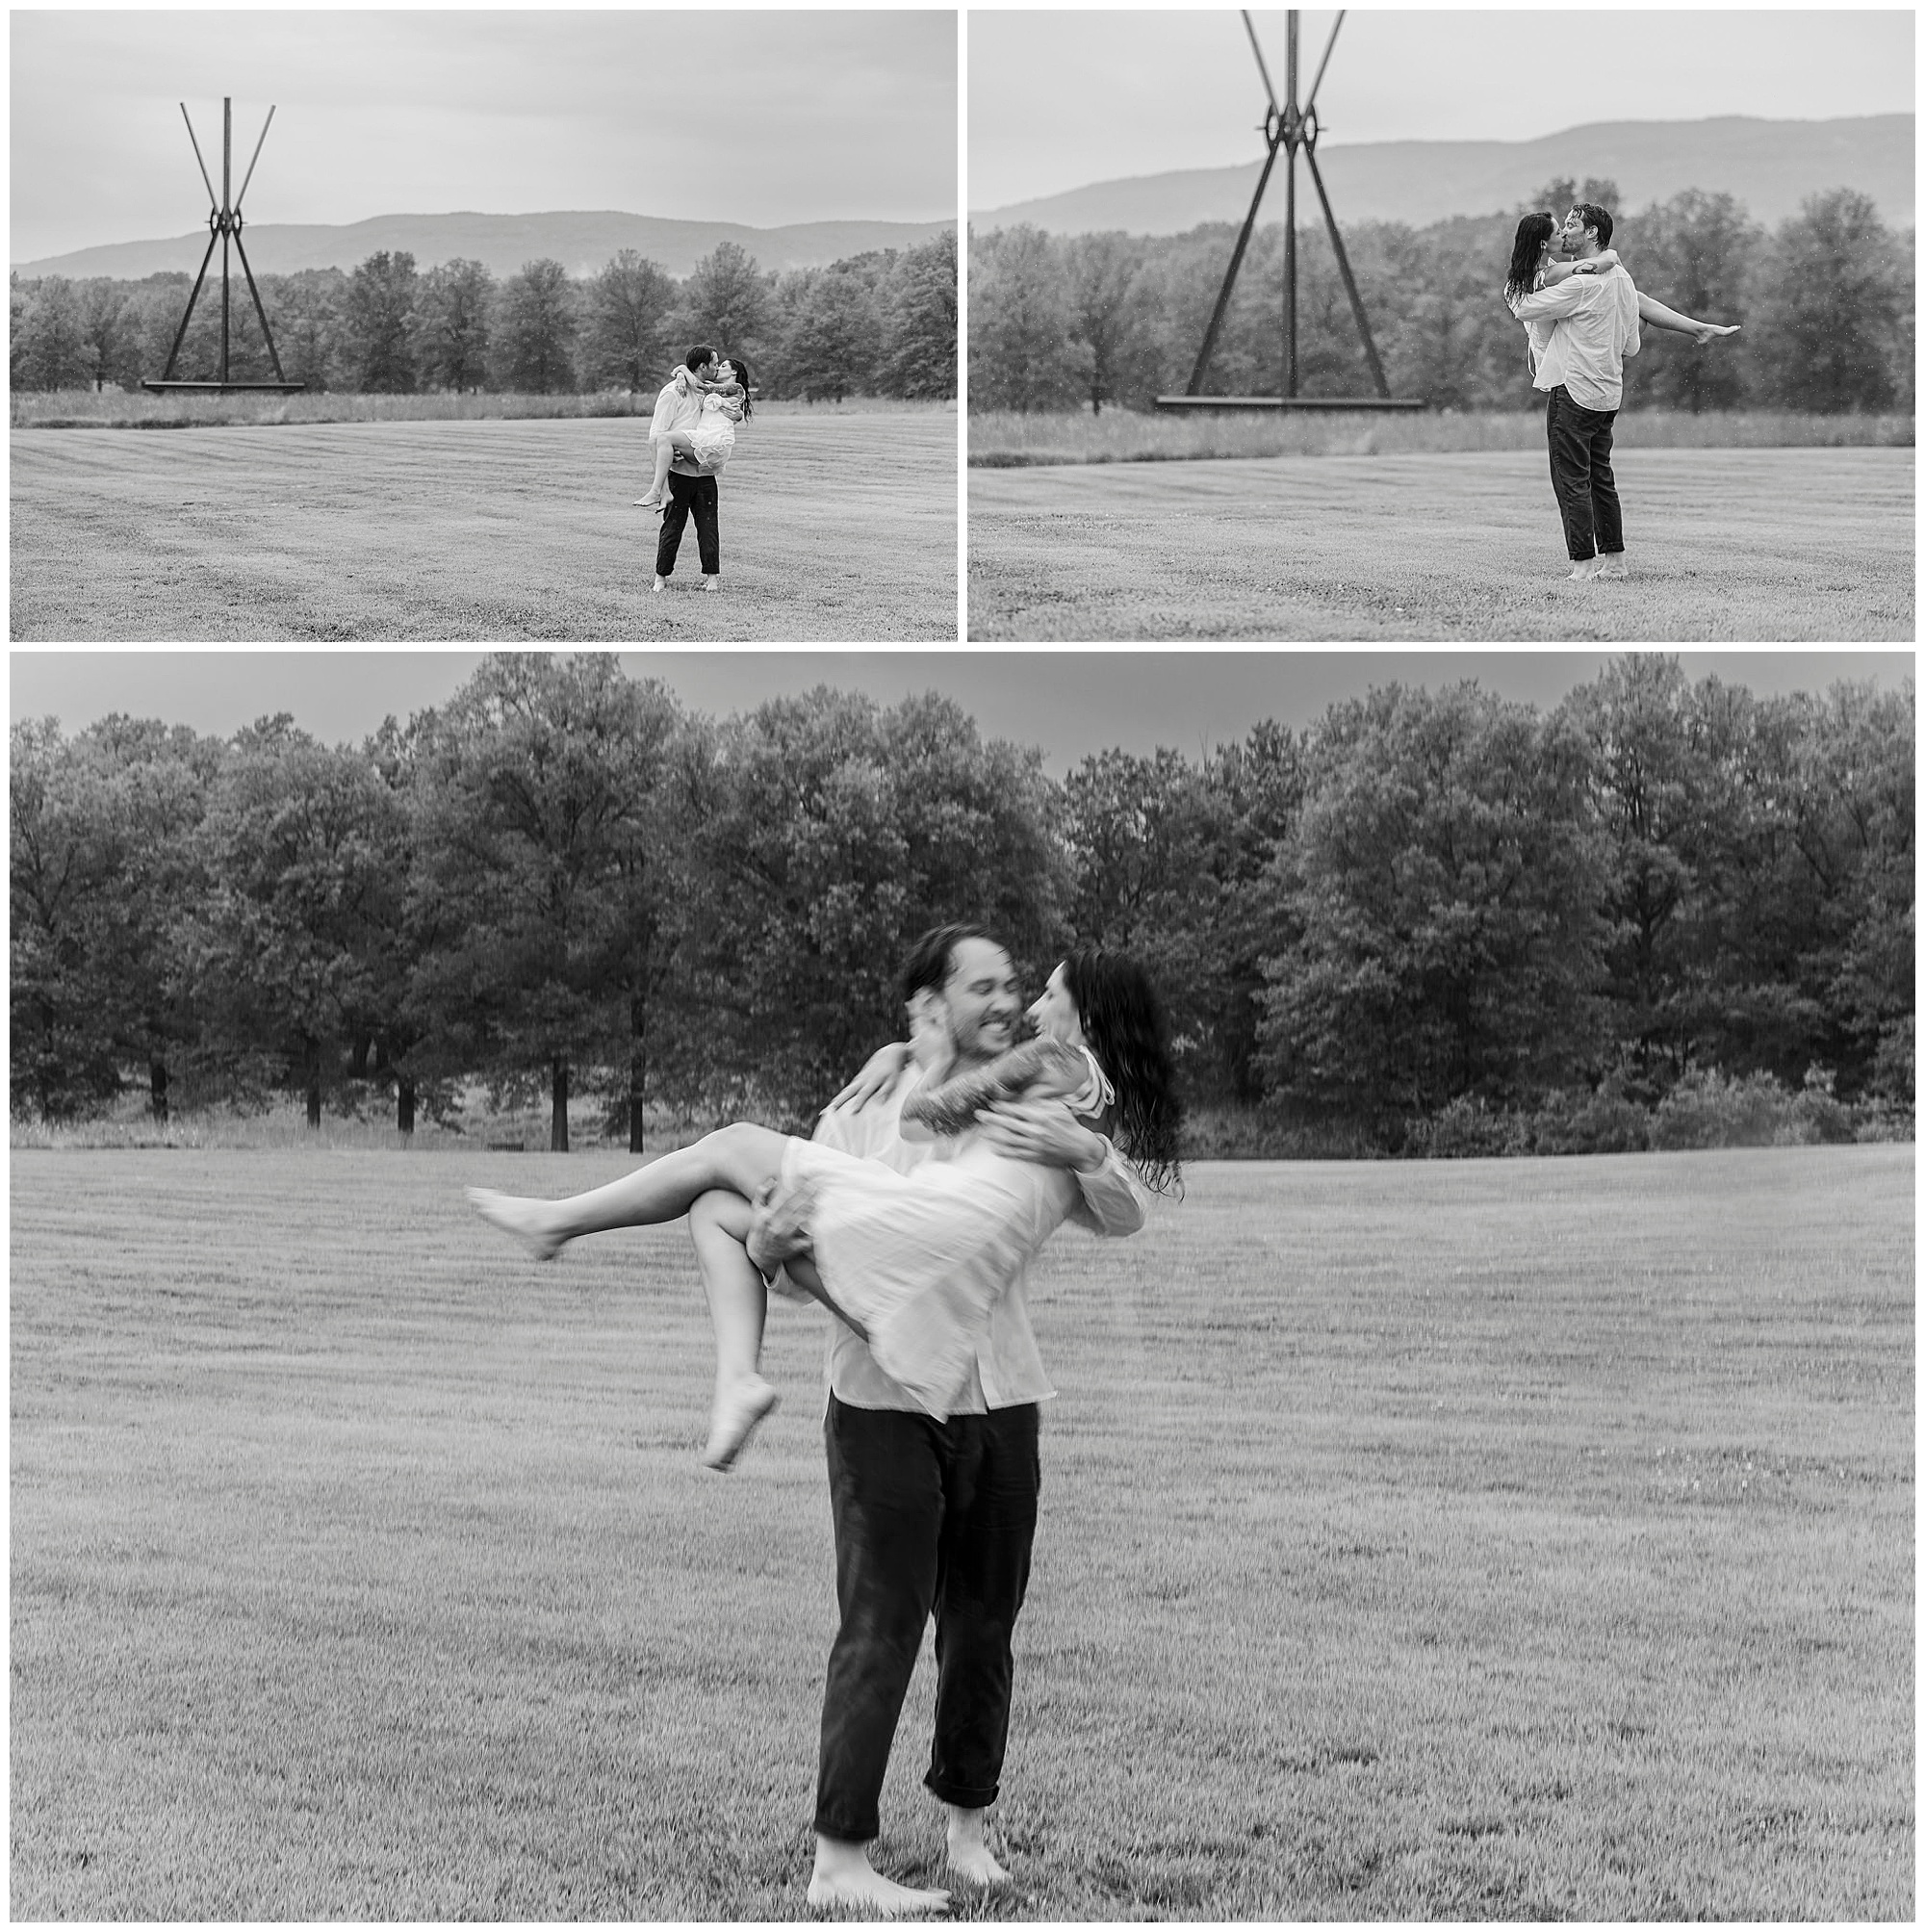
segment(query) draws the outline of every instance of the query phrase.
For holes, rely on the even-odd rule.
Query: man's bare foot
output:
[[[758,1376],[750,1376],[725,1387],[718,1387],[711,1416],[711,1430],[701,1458],[706,1466],[722,1472],[732,1467],[756,1428],[778,1405],[779,1392]]]
[[[1577,562],[1569,575],[1568,580],[1581,582],[1594,580],[1600,574],[1601,566],[1601,559],[1595,557]]]
[[[1630,576],[1625,556],[1620,553],[1604,556],[1600,561],[1596,576],[1601,579],[1624,580]]]
[[[711,574],[704,578],[702,587],[705,592],[718,592],[721,587],[719,574]]]
[[[655,576],[653,585],[653,594],[661,594],[665,592],[667,586],[665,578]]]
[[[465,1190],[470,1202],[483,1218],[522,1243],[538,1261],[552,1261],[567,1238],[555,1232],[548,1219],[549,1202],[531,1198],[515,1197],[471,1186]]]
[[[808,1904],[818,1909],[851,1908],[870,1917],[900,1917],[946,1910],[950,1899],[947,1890],[923,1890],[905,1886],[873,1870],[865,1845],[818,1837],[815,1861],[807,1894]]]
[[[947,1836],[947,1861],[950,1870],[965,1881],[978,1886],[990,1887],[1008,1882],[1010,1875],[988,1849],[984,1833],[984,1812],[950,1805],[945,1808],[948,1814]]]

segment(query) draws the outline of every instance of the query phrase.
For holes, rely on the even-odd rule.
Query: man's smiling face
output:
[[[940,994],[957,1056],[965,1061],[982,1061],[1002,1053],[1014,1043],[1015,1022],[1019,1012],[1014,969],[1006,952],[992,941],[970,937],[956,942],[949,978]]]

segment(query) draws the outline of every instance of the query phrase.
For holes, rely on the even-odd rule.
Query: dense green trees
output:
[[[908,940],[945,917],[979,917],[1007,935],[1033,984],[1071,943],[1131,950],[1164,987],[1192,1101],[1258,1101],[1309,1146],[1399,1148],[1638,1146],[1701,1115],[1791,1095],[1829,1132],[1867,1109],[1909,1115],[1913,1072],[1913,695],[1855,686],[1769,701],[1650,653],[1626,657],[1547,713],[1473,686],[1373,689],[1298,733],[1266,721],[1202,760],[1105,751],[1054,782],[1035,751],[983,738],[954,702],[929,695],[888,707],[823,688],[720,721],[684,713],[658,685],[625,679],[611,656],[492,657],[448,703],[352,749],[321,746],[282,716],[220,740],[118,717],[68,738],[44,720],[12,734],[12,1048],[14,1108],[59,1120],[143,1090],[150,1105],[298,1092],[310,1118],[390,1092],[398,1123],[456,1109],[465,1084],[549,1103],[552,1145],[566,1146],[570,1096],[603,1099],[610,1131],[639,1148],[645,1101],[800,1121],[899,1022],[893,974]]]
[[[381,251],[360,264],[348,278],[342,307],[352,389],[372,393],[408,393],[417,387],[416,311],[420,286],[413,255]]]
[[[826,398],[869,394],[941,400],[957,394],[957,261],[953,232],[929,242],[773,278],[735,244],[724,242],[680,284],[654,263],[626,249],[593,277],[573,280],[556,261],[533,261],[500,282],[478,262],[454,260],[421,272],[408,253],[378,253],[354,268],[258,277],[285,374],[316,388],[395,393],[491,389],[552,394],[610,387],[652,393],[685,348],[705,339],[747,358],[760,395]],[[135,387],[165,369],[192,282],[185,272],[142,280],[11,282],[13,388]],[[180,350],[175,375],[205,379],[219,367],[218,287],[202,293]],[[267,347],[244,289],[231,315],[229,372],[243,381],[272,376]]]
[[[1842,189],[1811,199],[1769,237],[1730,195],[1685,192],[1664,204],[1620,214],[1613,238],[1640,287],[1686,313],[1746,326],[1710,355],[1684,338],[1648,330],[1628,391],[1628,404],[1703,410],[1752,406],[1818,411],[1911,408],[1912,385],[1912,237],[1886,230],[1866,197]],[[1155,395],[1185,389],[1235,240],[1233,224],[1212,224],[1176,237],[1052,237],[1025,226],[971,235],[971,408],[1026,410],[1148,404]],[[1519,212],[1441,221],[1420,230],[1390,221],[1347,228],[1346,245],[1393,393],[1455,409],[1521,408],[1532,399],[1522,334],[1499,296]],[[1209,389],[1218,394],[1279,394],[1282,371],[1282,226],[1272,223],[1253,235],[1210,368]],[[1303,396],[1370,395],[1372,378],[1328,240],[1321,226],[1303,226],[1298,237],[1298,380]],[[1551,182],[1532,204],[1560,211],[1578,197],[1618,209],[1611,182]]]

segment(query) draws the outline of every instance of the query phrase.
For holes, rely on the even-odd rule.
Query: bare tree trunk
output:
[[[397,1095],[397,1123],[398,1131],[405,1136],[411,1136],[415,1129],[417,1092],[415,1083],[410,1077],[398,1075]]]
[[[566,1057],[556,1056],[552,1064],[552,1114],[551,1151],[561,1152],[569,1151],[568,1117],[569,1069]]]
[[[646,1060],[646,994],[637,992],[631,998],[631,1037],[629,1102],[629,1151],[638,1154],[644,1151],[644,1105]]]
[[[166,1123],[169,1117],[168,1088],[169,1082],[168,1071],[164,1062],[157,1058],[150,1058],[150,1112],[154,1121]]]
[[[318,1131],[321,1123],[321,1056],[320,1042],[310,1037],[306,1043],[306,1065],[307,1082],[306,1102],[307,1123],[311,1130]]]

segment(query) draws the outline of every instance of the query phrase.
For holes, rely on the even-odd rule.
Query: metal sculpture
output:
[[[229,200],[232,149],[231,99],[223,96],[222,188],[218,202],[184,102],[181,110],[211,202],[208,222],[211,237],[162,376],[143,380],[142,387],[150,391],[200,391],[204,392],[263,391],[290,393],[305,389],[305,382],[286,380],[259,292],[242,243],[243,217],[240,209],[275,111],[271,105],[240,192]],[[221,251],[220,361],[218,380],[175,380],[172,374],[218,243]],[[229,245],[239,257],[276,378],[273,382],[230,380],[231,300]]]
[[[1339,12],[1306,101],[1297,107],[1298,13],[1287,13],[1287,100],[1279,105],[1248,12],[1241,13],[1270,104],[1262,129],[1269,149],[1185,395],[1157,397],[1160,408],[1424,408],[1424,400],[1392,397],[1314,152],[1321,129],[1314,103],[1347,10]],[[1268,183],[1280,151],[1287,155],[1284,254],[1283,382],[1279,397],[1204,397],[1202,387]],[[1377,394],[1375,398],[1303,398],[1298,395],[1296,303],[1296,160],[1300,150],[1322,205],[1337,264],[1355,318]]]

